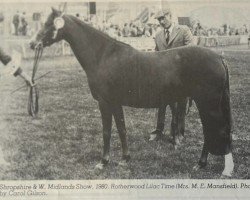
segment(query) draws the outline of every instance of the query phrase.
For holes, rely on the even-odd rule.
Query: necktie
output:
[[[169,39],[169,30],[167,29],[165,29],[165,34],[166,42],[168,45]]]

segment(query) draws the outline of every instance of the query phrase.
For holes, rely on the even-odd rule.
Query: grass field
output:
[[[129,148],[132,158],[125,168],[117,164],[121,158],[121,150],[119,138],[115,125],[113,125],[111,143],[111,161],[109,166],[102,171],[95,171],[94,167],[101,160],[102,144],[102,128],[100,114],[97,103],[92,97],[87,84],[86,75],[74,57],[68,57],[44,58],[40,63],[37,76],[52,70],[49,75],[39,81],[38,85],[40,92],[40,110],[38,118],[34,119],[27,114],[27,101],[28,95],[27,90],[23,89],[10,96],[10,92],[24,83],[20,78],[1,77],[0,98],[1,102],[0,113],[0,142],[6,159],[11,165],[7,168],[0,168],[0,180],[73,179],[173,179],[181,178],[202,179],[206,178],[213,179],[219,178],[224,166],[224,158],[219,156],[209,156],[209,163],[207,167],[199,171],[193,171],[192,169],[199,159],[203,143],[202,129],[197,110],[194,105],[187,117],[186,126],[185,141],[180,149],[174,150],[169,141],[170,110],[167,111],[166,134],[162,141],[148,142],[149,133],[154,130],[156,118],[154,109],[137,109],[125,107],[125,118],[127,127]],[[233,150],[235,165],[234,179],[250,179],[250,127],[249,123],[250,87],[250,52],[239,51],[224,52],[230,67],[231,99],[234,123],[233,134]],[[24,61],[25,70],[31,72],[32,60]]]

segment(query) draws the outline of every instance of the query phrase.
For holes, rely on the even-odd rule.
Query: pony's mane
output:
[[[111,42],[113,42],[113,43],[127,46],[131,47],[131,45],[125,43],[117,40],[113,38],[99,30],[98,30],[90,25],[84,22],[76,17],[71,15],[67,15],[70,19],[77,23],[80,27],[85,29],[86,26],[90,31],[103,37]]]

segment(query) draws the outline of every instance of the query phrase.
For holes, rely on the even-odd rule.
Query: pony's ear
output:
[[[60,11],[56,9],[53,7],[51,7],[53,15],[56,16],[60,15]]]

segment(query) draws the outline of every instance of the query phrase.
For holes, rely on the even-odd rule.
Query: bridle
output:
[[[35,55],[34,59],[32,75],[31,80],[33,85],[29,88],[28,107],[28,112],[32,117],[36,117],[38,113],[39,109],[39,92],[37,87],[35,83],[35,77],[38,67],[39,62],[42,56],[43,50],[43,45],[42,38],[39,43],[35,46]],[[62,28],[63,27],[65,22],[63,21],[64,10],[59,17],[57,17],[54,19],[52,27],[55,28],[53,32],[52,39],[54,39],[56,38],[58,34],[58,30]],[[64,3],[64,7],[63,10],[67,9],[66,8],[66,4],[68,3]],[[46,74],[40,77],[40,78],[44,76],[49,73],[46,73]]]
[[[42,42],[39,42],[35,47],[35,55],[34,59],[32,75],[31,80],[33,85],[29,88],[28,106],[28,112],[32,117],[36,117],[38,113],[39,109],[39,92],[36,84],[35,83],[35,77],[38,67],[39,62],[42,56],[43,50],[43,46]]]
[[[36,117],[38,113],[39,109],[39,92],[37,87],[35,84],[35,75],[37,71],[39,62],[41,58],[43,51],[43,43],[44,35],[43,38],[39,40],[41,41],[35,46],[35,54],[33,68],[31,80],[33,85],[29,88],[28,108],[28,112],[31,116]],[[53,32],[52,39],[54,39],[57,37],[59,28],[60,29],[63,28],[65,22],[64,21],[63,17],[64,13],[62,12],[60,16],[55,18],[53,22],[52,29],[53,27],[54,28]],[[42,33],[45,35],[47,34]],[[49,29],[50,31],[51,29],[51,28]]]

